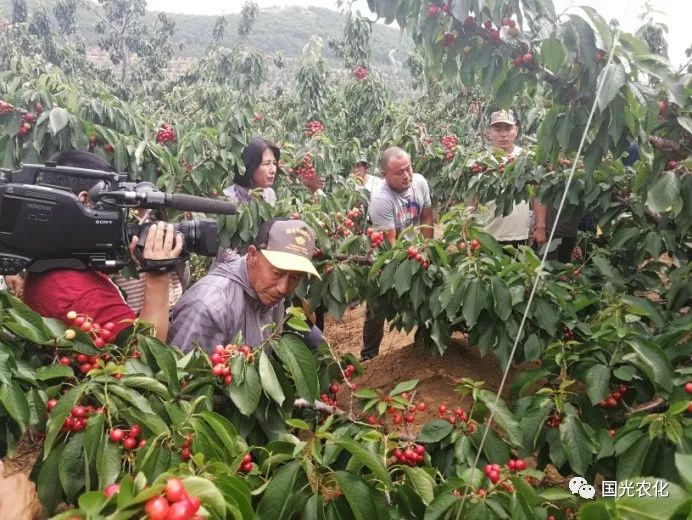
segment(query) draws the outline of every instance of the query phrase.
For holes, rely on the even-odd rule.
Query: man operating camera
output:
[[[82,270],[55,268],[41,273],[34,272],[28,273],[25,282],[23,297],[26,304],[41,315],[67,321],[67,312],[72,311],[91,317],[97,324],[104,325],[109,322],[115,325],[112,332],[116,335],[131,325],[137,316],[124,300],[119,290],[106,274],[89,268]],[[170,272],[148,272],[145,281],[144,303],[138,317],[154,325],[157,339],[165,340],[168,332],[168,309]],[[147,260],[166,260],[180,257],[183,245],[183,236],[175,233],[172,225],[161,222],[152,225],[146,237],[142,256]],[[82,151],[63,151],[51,159],[56,165],[104,171],[113,171],[110,165],[95,155]],[[50,173],[43,179],[44,183],[71,189],[84,205],[91,205],[87,192],[96,184],[97,180]],[[138,243],[138,237],[134,236],[130,245],[131,254]]]

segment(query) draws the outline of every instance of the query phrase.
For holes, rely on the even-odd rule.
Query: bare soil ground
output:
[[[453,390],[463,377],[485,381],[487,390],[497,391],[502,377],[502,371],[492,355],[482,357],[476,348],[469,347],[463,334],[455,336],[444,355],[415,346],[413,334],[406,334],[395,330],[389,331],[386,325],[385,334],[378,357],[363,363],[365,374],[355,382],[359,387],[388,391],[399,382],[414,379],[419,379],[417,394],[419,398],[426,402],[429,406],[427,414],[431,416],[436,415],[437,406],[442,403],[453,406],[466,405]],[[338,321],[327,315],[325,326],[327,338],[338,354],[351,353],[358,359],[362,343],[362,330],[366,307],[362,305],[356,308],[348,310],[342,320]],[[506,389],[510,384],[518,369],[513,367],[509,374]],[[429,418],[421,416],[417,420],[418,424]]]

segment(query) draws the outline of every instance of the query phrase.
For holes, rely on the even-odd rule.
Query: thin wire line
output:
[[[601,91],[609,75],[607,71],[603,76],[595,94],[593,104],[570,171],[565,187],[542,258],[522,319],[499,386],[497,391],[497,395],[490,413],[472,468],[476,468],[480,459],[481,453],[493,420],[494,413],[501,398],[501,394],[507,379],[512,360],[516,352],[518,345],[534,296],[543,273],[547,257],[557,226],[577,165],[577,160],[580,156],[597,106],[597,101]],[[611,50],[605,68],[607,69],[613,60],[614,54],[619,42],[621,31],[619,28],[613,39]],[[466,501],[471,483],[467,483],[463,496],[460,511],[462,511]],[[624,12],[626,16],[632,0],[629,0]]]

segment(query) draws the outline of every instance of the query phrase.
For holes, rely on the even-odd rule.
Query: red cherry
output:
[[[167,500],[162,496],[157,496],[147,501],[144,508],[147,515],[147,520],[168,520],[171,518],[169,514],[170,510],[171,509]]]
[[[181,500],[185,497],[187,497],[187,493],[181,480],[177,478],[171,478],[167,480],[165,491],[165,495],[169,502],[177,502]]]
[[[686,393],[691,394],[692,394],[692,382],[689,382],[684,385],[684,389]]]
[[[141,432],[141,427],[137,424],[133,424],[130,429],[129,436],[133,438],[138,438]]]
[[[124,448],[128,450],[132,450],[136,448],[137,444],[137,442],[136,438],[130,437],[126,437],[122,442]]]
[[[74,417],[80,417],[78,418],[85,417],[87,414],[87,409],[81,406],[77,406],[72,409],[71,414]]]
[[[442,415],[446,414],[447,410],[447,409],[446,405],[443,404],[438,406],[438,412],[441,416]]]
[[[58,403],[58,400],[56,399],[49,399],[46,403],[46,409],[49,411],[53,409]]]
[[[119,484],[115,483],[108,485],[104,490],[104,495],[108,498],[119,492]]]
[[[109,438],[111,442],[121,442],[125,435],[125,433],[122,429],[118,428],[112,429],[109,435]]]
[[[521,471],[525,469],[526,469],[526,464],[524,460],[520,459],[515,461],[515,468],[517,471]]]
[[[243,463],[241,466],[241,470],[246,473],[252,470],[253,468],[253,463],[251,462],[247,462],[249,463]]]

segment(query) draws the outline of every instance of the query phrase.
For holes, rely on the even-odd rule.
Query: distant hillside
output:
[[[344,21],[342,16],[339,12],[317,7],[302,8],[298,7],[288,7],[261,10],[248,41],[248,46],[269,54],[281,51],[288,58],[300,57],[303,47],[313,35],[320,36],[326,43],[330,37],[339,37],[342,33]],[[210,39],[216,16],[167,14],[176,24],[175,41],[183,44],[181,49],[175,49],[178,58],[200,58]],[[397,30],[377,23],[374,28],[371,41],[373,64],[382,67],[391,64],[388,55],[392,49],[398,49],[397,58],[401,59],[414,47],[410,37],[403,35]],[[79,35],[85,39],[88,48],[96,47],[97,35],[94,29],[97,18],[87,10],[79,9],[78,14]],[[231,46],[237,36],[237,28],[240,18],[239,14],[227,15],[229,25],[223,45]],[[57,0],[28,0],[30,16],[41,4],[51,13]],[[0,18],[9,18],[11,11],[11,0],[0,0]],[[334,58],[333,52],[326,48],[325,53],[326,57]],[[157,13],[151,12],[146,15],[152,22]]]

